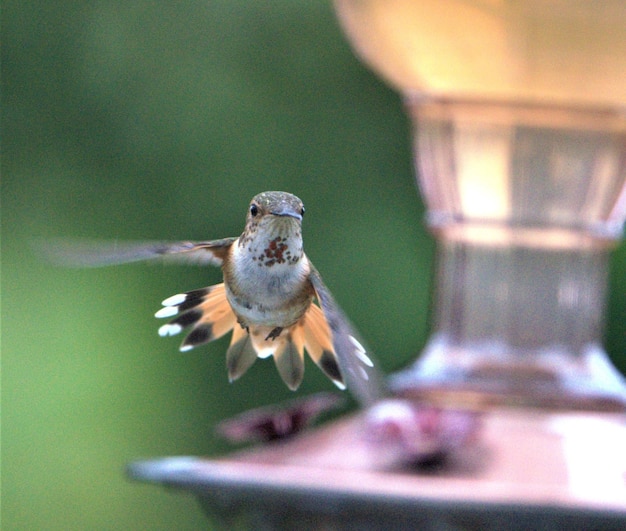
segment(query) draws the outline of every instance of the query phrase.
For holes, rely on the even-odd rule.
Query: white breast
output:
[[[306,255],[302,252],[301,241],[291,242],[287,240],[281,240],[284,252],[275,254],[266,251],[268,244],[257,246],[253,243],[249,246],[234,244],[232,268],[237,293],[227,287],[227,297],[236,314],[249,324],[272,326],[285,326],[292,323],[295,317],[300,316],[308,307],[310,300],[302,297],[303,286],[310,271],[310,266]],[[292,247],[294,251],[287,253]]]

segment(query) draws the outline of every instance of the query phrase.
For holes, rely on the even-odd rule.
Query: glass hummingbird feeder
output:
[[[619,0],[592,2],[577,0],[438,0],[335,0],[339,20],[357,55],[402,93],[412,123],[418,184],[427,208],[427,221],[438,241],[438,254],[433,331],[426,348],[414,366],[395,376],[392,383],[399,394],[436,400],[598,409],[623,409],[626,404],[626,383],[601,345],[609,253],[621,237],[626,208],[626,4]]]

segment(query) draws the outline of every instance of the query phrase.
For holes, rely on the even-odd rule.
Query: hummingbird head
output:
[[[302,201],[294,195],[286,192],[271,191],[261,193],[255,196],[251,201],[249,208],[247,220],[248,223],[270,223],[276,220],[272,218],[287,217],[297,221],[299,226],[305,210]]]
[[[249,206],[245,229],[240,239],[240,244],[248,248],[251,255],[260,263],[267,265],[297,263],[302,254],[301,221],[305,210],[302,201],[297,197],[287,192],[271,191],[258,194],[251,201]]]

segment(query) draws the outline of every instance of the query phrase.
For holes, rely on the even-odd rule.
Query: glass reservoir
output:
[[[626,209],[626,3],[619,1],[586,2],[576,0],[512,1],[337,0],[338,16],[357,54],[403,94],[413,126],[414,149],[419,188],[428,208],[428,223],[439,241],[433,334],[416,364],[393,379],[397,392],[445,400],[620,409],[626,405],[626,382],[609,361],[601,342],[609,252],[621,236]]]

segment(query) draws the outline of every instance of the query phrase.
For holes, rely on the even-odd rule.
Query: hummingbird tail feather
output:
[[[310,357],[331,381],[340,389],[344,390],[346,386],[343,380],[332,344],[330,329],[322,311],[318,306],[312,303],[301,321],[303,323],[304,341],[305,347]]]
[[[304,375],[304,333],[302,324],[298,323],[291,328],[286,334],[282,334],[279,339],[280,342],[274,353],[274,358],[276,366],[281,377],[290,390],[295,391],[301,383]]]
[[[217,339],[231,330],[236,325],[236,318],[226,298],[224,284],[218,284],[210,287],[194,290],[184,294],[177,294],[163,301],[164,307],[154,315],[159,318],[177,316],[173,320],[159,328],[159,336],[175,335],[187,328],[191,327],[191,331],[181,345],[180,350],[186,352],[197,346]]]
[[[247,331],[243,327],[235,326],[233,332],[231,343],[227,351],[226,358],[226,364],[230,383],[237,379],[245,373],[253,364],[257,357],[257,352],[252,343],[251,338]]]

